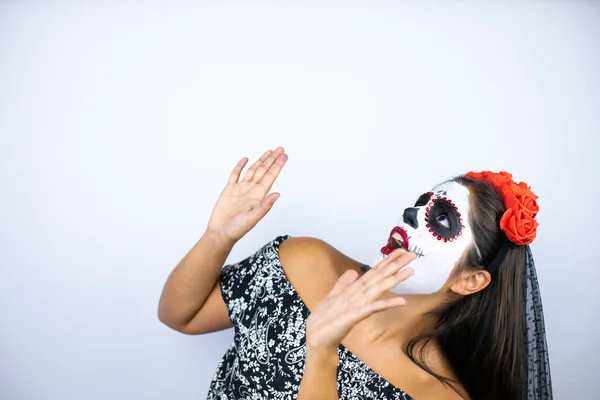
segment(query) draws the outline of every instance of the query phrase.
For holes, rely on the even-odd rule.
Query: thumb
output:
[[[280,194],[275,192],[270,194],[263,199],[260,204],[256,211],[260,218],[264,217],[270,210],[275,202],[280,196]]]

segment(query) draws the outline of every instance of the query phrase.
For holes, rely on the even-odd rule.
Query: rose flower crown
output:
[[[500,220],[499,226],[505,233],[508,240],[518,246],[523,246],[528,245],[534,240],[539,223],[535,219],[539,210],[537,202],[538,196],[530,190],[530,186],[523,182],[517,183],[512,179],[512,174],[503,171],[498,173],[487,171],[480,172],[469,172],[463,176],[472,180],[482,180],[491,184],[497,191],[502,199],[506,209]],[[509,243],[505,240],[504,244],[492,261],[488,269],[493,270],[497,268],[503,261],[509,248]]]

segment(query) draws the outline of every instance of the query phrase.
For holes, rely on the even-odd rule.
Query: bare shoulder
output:
[[[338,278],[348,269],[355,269],[360,273],[361,264],[347,256],[328,243],[320,239],[309,237],[293,237],[282,242],[279,248],[279,259],[287,277],[309,309],[313,308],[331,289]]]
[[[349,268],[355,267],[360,269],[360,263],[345,255],[328,243],[320,239],[311,237],[296,237],[285,240],[281,244],[279,250],[279,255],[281,262],[292,268],[301,265],[310,265],[317,268],[331,268],[339,272],[340,275]]]

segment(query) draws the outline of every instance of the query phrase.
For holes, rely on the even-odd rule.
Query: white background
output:
[[[202,336],[184,336],[161,325],[157,318],[157,301],[168,273],[200,236],[231,168],[243,155],[256,159],[265,149],[284,144],[291,157],[274,189],[283,194],[270,214],[234,248],[229,261],[241,259],[281,233],[322,238],[357,260],[370,263],[402,209],[437,182],[474,169],[508,170],[540,194],[539,234],[533,246],[544,303],[556,399],[597,399],[599,344],[598,152],[600,125],[600,2],[560,1],[399,3],[390,1],[314,2],[168,2],[54,3],[3,0],[0,11],[0,398],[8,400],[55,399],[203,399],[218,361],[232,340],[232,331]]]

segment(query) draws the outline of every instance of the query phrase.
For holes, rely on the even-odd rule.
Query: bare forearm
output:
[[[167,325],[176,329],[188,324],[201,308],[217,281],[221,268],[225,262],[232,248],[234,243],[221,239],[217,235],[206,232],[179,263],[171,273],[163,289],[159,304],[159,319]]]
[[[327,354],[321,354],[307,350],[304,374],[300,386],[297,400],[338,400],[337,381],[337,376],[338,356],[337,351],[333,351]]]

